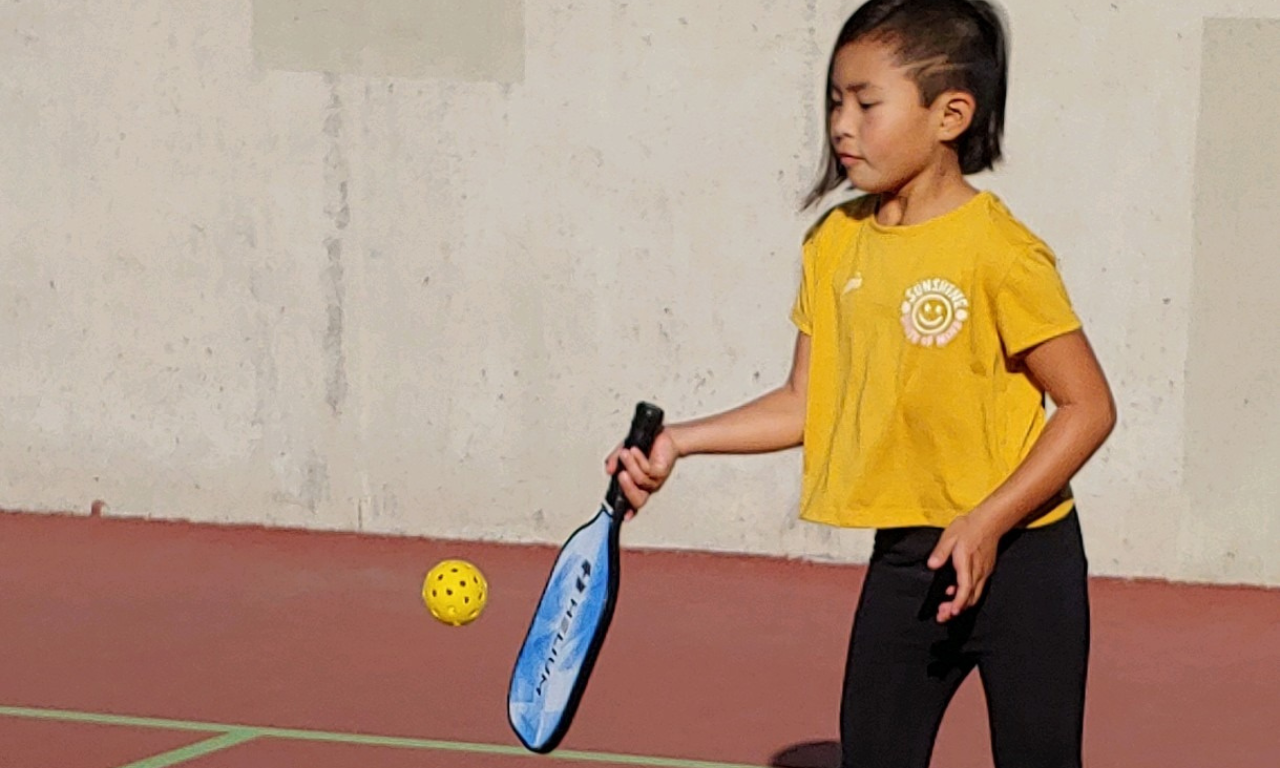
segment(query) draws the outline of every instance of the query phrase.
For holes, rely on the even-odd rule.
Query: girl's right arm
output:
[[[791,372],[784,384],[745,404],[721,413],[691,421],[669,425],[658,435],[647,458],[639,449],[616,448],[606,461],[606,472],[612,476],[619,461],[624,465],[618,481],[635,511],[641,509],[651,494],[660,489],[681,457],[698,454],[731,454],[764,453],[796,447],[803,441],[810,348],[810,337],[798,332],[795,344]]]

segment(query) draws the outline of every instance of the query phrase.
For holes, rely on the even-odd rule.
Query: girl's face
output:
[[[832,145],[852,184],[860,190],[870,193],[896,192],[942,158],[944,146],[941,142],[939,115],[929,105],[922,105],[919,89],[906,70],[895,59],[896,49],[884,42],[866,41],[845,45],[837,52],[833,64],[831,97],[834,105],[828,120]]]

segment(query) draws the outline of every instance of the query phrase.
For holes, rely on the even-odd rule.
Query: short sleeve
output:
[[[1072,305],[1053,253],[1043,246],[1035,246],[1019,253],[1014,257],[996,295],[994,304],[998,331],[1008,356],[1016,356],[1048,340],[1079,329],[1081,323]]]
[[[791,319],[793,323],[799,330],[807,335],[812,335],[812,317],[816,248],[813,237],[806,239],[802,251],[802,264],[801,277],[791,312]]]

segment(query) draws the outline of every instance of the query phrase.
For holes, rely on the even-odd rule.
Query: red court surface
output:
[[[834,768],[839,689],[849,623],[863,572],[861,568],[706,555],[625,551],[621,600],[597,670],[563,750],[545,758],[522,751],[506,723],[505,695],[510,666],[556,551],[534,548],[106,519],[0,514],[0,768],[232,768],[269,766],[509,768],[622,764],[674,768],[719,765]],[[1093,588],[1094,638],[1087,731],[1087,765],[1133,768],[1274,768],[1280,764],[1280,591],[1193,587],[1097,580]],[[492,592],[485,615],[470,627],[449,628],[432,620],[418,594],[425,570],[446,556],[470,559],[486,573]],[[936,768],[980,768],[991,765],[980,684],[974,676],[948,712],[934,757]]]

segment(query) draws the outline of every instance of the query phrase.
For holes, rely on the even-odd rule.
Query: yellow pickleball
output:
[[[488,585],[481,571],[471,563],[457,559],[449,559],[440,562],[427,573],[422,586],[423,600],[433,616],[441,622],[454,626],[466,625],[477,619],[485,607],[488,593]]]

